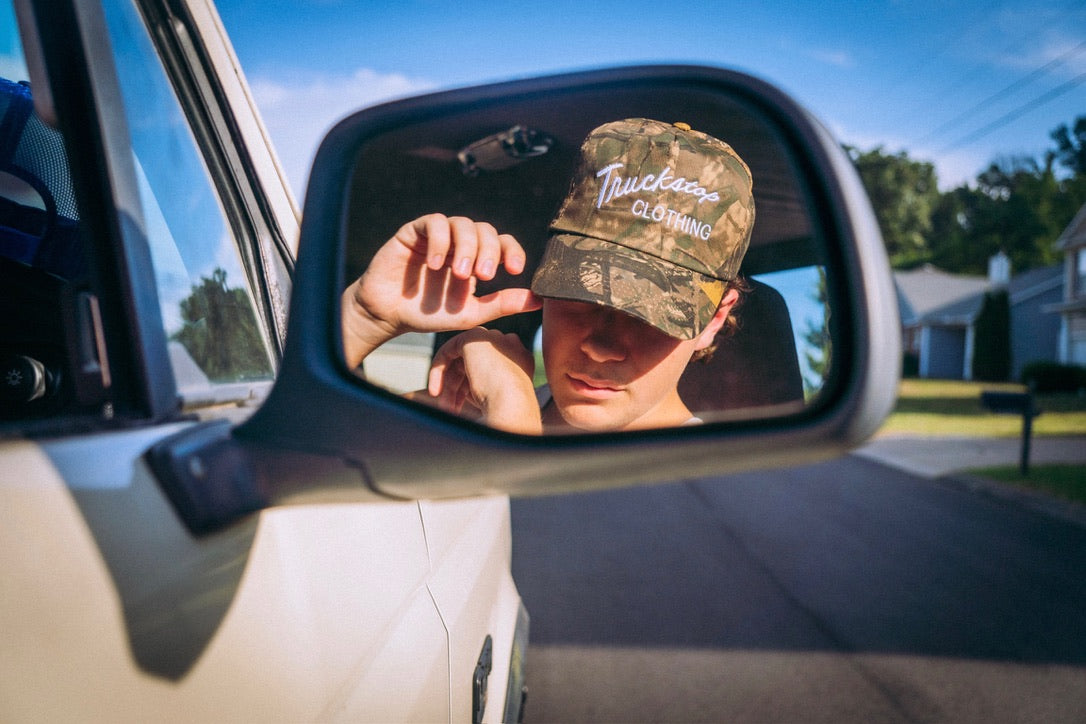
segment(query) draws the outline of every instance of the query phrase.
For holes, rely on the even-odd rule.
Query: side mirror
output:
[[[329,133],[317,154],[306,198],[286,350],[280,374],[264,406],[234,432],[258,471],[260,499],[269,503],[328,494],[306,488],[304,466],[283,464],[291,456],[341,465],[345,488],[399,498],[440,498],[493,493],[536,494],[659,481],[810,462],[845,452],[875,431],[894,403],[900,364],[899,321],[888,262],[869,203],[850,161],[822,125],[779,90],[750,76],[714,68],[665,66],[620,68],[482,86],[409,99],[367,109],[346,118]],[[398,395],[424,378],[399,379],[415,358],[424,371],[433,346],[431,340],[412,340],[367,361],[364,379],[344,363],[339,293],[364,270],[375,251],[406,221],[433,210],[485,220],[522,241],[532,266],[539,258],[549,223],[568,187],[574,156],[588,130],[603,122],[632,116],[684,122],[731,144],[751,168],[758,219],[741,273],[754,280],[749,331],[771,329],[790,346],[790,353],[770,353],[760,333],[736,345],[718,370],[684,375],[681,388],[707,424],[627,433],[530,437],[493,430]],[[504,321],[531,346],[538,320],[529,316]],[[493,285],[516,283],[499,274]]]

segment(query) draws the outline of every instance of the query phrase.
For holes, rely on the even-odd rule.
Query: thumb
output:
[[[527,288],[508,288],[477,298],[476,303],[479,318],[474,322],[480,325],[499,318],[516,314],[538,310],[542,307],[543,300]]]

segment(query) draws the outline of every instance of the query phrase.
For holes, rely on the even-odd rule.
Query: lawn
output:
[[[1022,418],[1018,415],[992,413],[980,405],[981,391],[1026,391],[1021,385],[939,380],[906,379],[900,383],[898,402],[878,434],[884,435],[968,436],[1018,437],[1022,432]],[[1033,435],[1086,435],[1086,395],[1064,393],[1036,395],[1035,404],[1043,413],[1033,420]]]
[[[1086,504],[1086,466],[1078,465],[1050,465],[1030,465],[1028,477],[1022,477],[1017,466],[1004,466],[969,470],[970,474],[995,480],[1008,484],[1040,490],[1062,498]]]
[[[968,436],[1021,437],[1023,419],[1018,415],[992,413],[981,406],[980,395],[983,390],[1024,392],[1022,385],[933,380],[906,379],[900,383],[898,403],[877,435]],[[972,470],[968,473],[1008,484],[1042,490],[1060,497],[1086,504],[1086,465],[1030,465],[1028,478],[1021,476],[1017,465]],[[1033,421],[1033,436],[1086,435],[1086,395],[1070,394],[1046,394],[1036,396],[1035,404],[1043,413]]]

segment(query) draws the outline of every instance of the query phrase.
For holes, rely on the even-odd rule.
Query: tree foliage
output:
[[[183,345],[195,362],[211,381],[224,382],[270,377],[271,370],[267,355],[250,302],[243,288],[228,288],[225,269],[216,268],[210,277],[202,277],[200,285],[194,285],[190,295],[179,303],[184,325],[173,337]]]
[[[845,146],[868,192],[879,223],[891,262],[895,266],[910,266],[926,259],[933,211],[939,199],[935,169],[931,163],[912,160],[903,152],[891,155],[884,152],[881,146],[865,152]]]
[[[805,356],[808,368],[814,377],[810,379],[804,378],[803,382],[806,396],[819,391],[825,383],[830,370],[832,349],[832,337],[830,329],[830,318],[831,306],[828,299],[826,274],[824,268],[819,268],[817,283],[810,297],[823,312],[823,318],[817,322],[811,320],[803,333],[803,338],[807,345]]]
[[[1053,131],[1051,135],[1057,146],[1055,156],[1061,165],[1079,177],[1086,176],[1086,116],[1079,116],[1072,127],[1063,124]]]
[[[1011,157],[996,159],[977,177],[975,183],[939,193],[933,165],[911,159],[903,152],[890,156],[879,147],[865,153],[846,146],[870,197],[883,234],[891,264],[896,268],[910,268],[926,262],[953,273],[985,274],[989,257],[1002,250],[1010,257],[1014,273],[1059,262],[1060,256],[1052,244],[1086,200],[1086,116],[1081,116],[1071,126],[1061,125],[1050,134],[1055,146],[1041,158]]]
[[[974,380],[997,382],[1008,381],[1011,369],[1010,306],[1007,290],[1002,289],[985,292],[982,306],[974,326],[975,349],[972,364],[972,375]]]

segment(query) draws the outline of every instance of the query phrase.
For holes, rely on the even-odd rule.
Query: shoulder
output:
[[[551,401],[551,392],[548,384],[543,384],[535,389],[536,399],[541,410]]]

